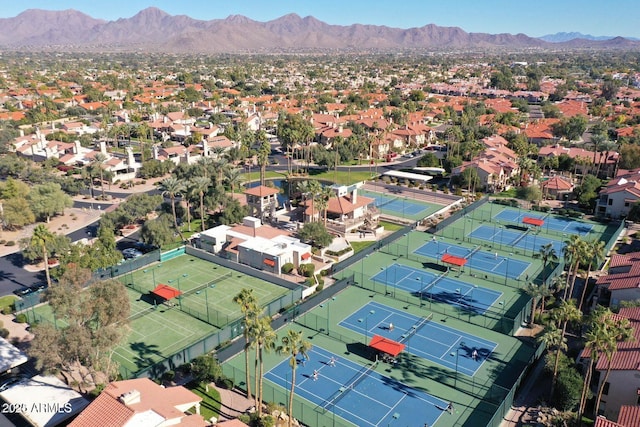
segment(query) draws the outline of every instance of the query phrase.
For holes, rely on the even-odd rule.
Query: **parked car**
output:
[[[30,294],[34,292],[34,290],[29,287],[26,287],[22,288],[16,289],[12,292],[16,295],[20,297],[22,297]]]
[[[136,258],[143,255],[143,253],[137,249],[133,248],[127,248],[122,251],[123,255],[125,259],[131,259]]]

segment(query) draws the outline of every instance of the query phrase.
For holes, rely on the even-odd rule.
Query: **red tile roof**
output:
[[[599,277],[596,283],[598,285],[604,285],[610,290],[614,290],[640,288],[640,252],[624,254],[612,254],[609,267],[612,268],[623,266],[629,266],[630,268],[625,272],[612,273]]]
[[[618,424],[619,424],[625,427],[640,427],[640,406],[622,405],[618,417]]]
[[[602,416],[599,416],[596,420],[594,427],[627,427],[625,426],[609,420]]]
[[[244,195],[245,194],[261,197],[265,197],[280,193],[278,189],[261,185],[259,186],[250,188],[244,191]]]

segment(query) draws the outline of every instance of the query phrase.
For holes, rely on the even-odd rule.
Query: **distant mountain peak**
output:
[[[109,50],[122,51],[127,50],[176,53],[287,52],[303,52],[311,50],[387,51],[461,49],[548,48],[553,46],[543,39],[530,37],[525,35],[469,33],[458,27],[442,27],[431,23],[424,26],[404,29],[378,25],[330,25],[311,16],[301,17],[294,12],[267,22],[259,22],[242,15],[231,15],[224,19],[197,20],[185,15],[170,15],[156,7],[148,7],[130,18],[121,18],[115,21],[98,20],[75,10],[53,11],[30,9],[13,18],[0,18],[0,48],[8,49],[49,50],[70,48],[88,52]],[[578,33],[563,33],[571,40],[560,43],[565,48],[597,48],[640,49],[640,43],[626,39],[594,41]]]

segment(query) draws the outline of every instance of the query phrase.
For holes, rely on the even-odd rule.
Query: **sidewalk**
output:
[[[541,404],[548,394],[551,386],[550,380],[544,378],[542,372],[544,368],[544,357],[541,357],[533,368],[516,397],[510,410],[504,418],[501,427],[518,427],[530,425],[537,425],[538,412]]]

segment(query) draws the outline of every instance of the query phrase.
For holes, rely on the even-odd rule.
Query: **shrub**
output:
[[[301,276],[309,277],[313,276],[313,274],[315,270],[315,265],[311,263],[307,263],[309,264],[301,264],[298,268],[298,274],[303,275]]]
[[[318,287],[317,285],[316,291],[319,292],[323,291],[324,287],[324,280],[323,282],[320,278],[319,282]]]
[[[163,380],[168,382],[173,381],[173,380],[175,377],[175,372],[172,370],[166,371],[168,372],[163,373],[162,378]]]
[[[12,313],[13,311],[13,306],[6,306],[2,308],[2,314],[8,315]]]
[[[295,267],[293,263],[286,263],[281,267],[282,273],[287,274],[291,273]]]
[[[233,389],[234,385],[233,380],[229,378],[220,378],[216,383],[216,385],[222,388],[229,390]]]
[[[27,317],[25,313],[21,313],[17,315],[16,316],[16,322],[19,323],[26,323],[27,321]]]
[[[5,338],[5,339],[9,336],[10,332],[8,329],[4,328],[0,328],[0,337]]]
[[[9,241],[7,242],[6,242],[5,246],[9,246],[9,247],[17,245],[16,244],[16,242],[14,241]]]
[[[5,244],[6,242],[6,240],[2,239],[0,240],[0,244]]]

